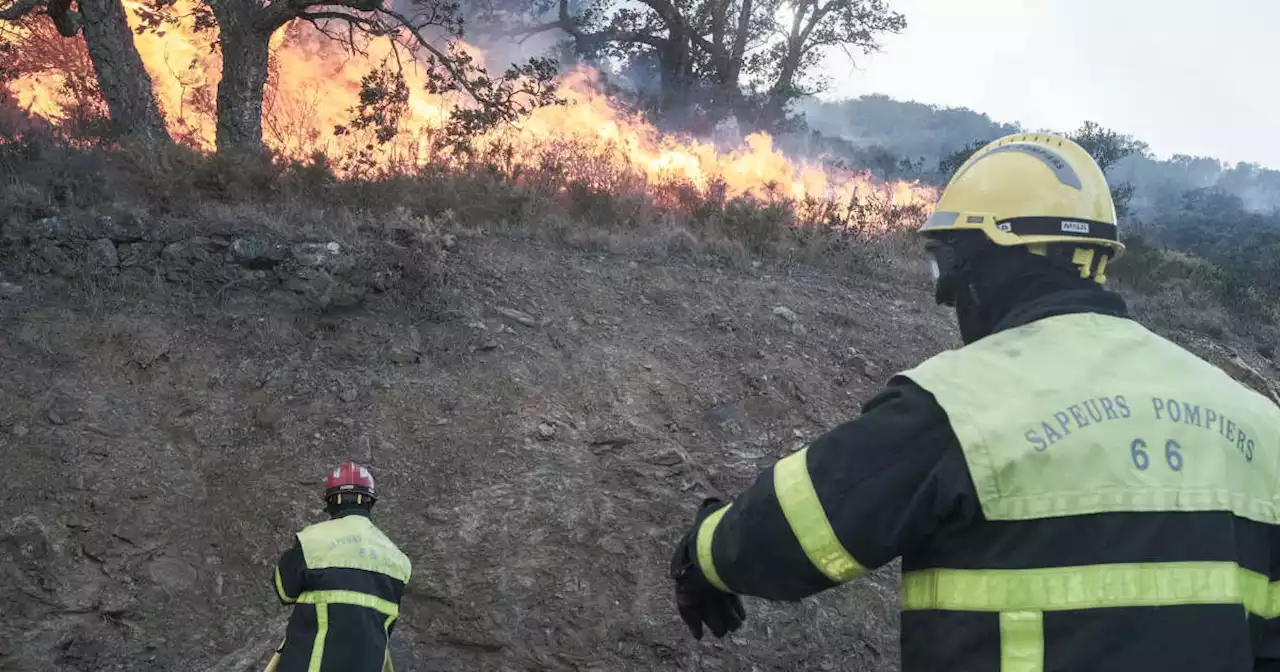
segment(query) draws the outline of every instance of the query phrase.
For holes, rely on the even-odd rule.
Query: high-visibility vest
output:
[[[1126,607],[1178,607],[1183,605],[1238,605],[1240,643],[1249,641],[1248,614],[1253,620],[1280,616],[1280,586],[1270,570],[1269,539],[1280,522],[1280,407],[1232,379],[1227,374],[1131,320],[1097,314],[1058,315],[989,336],[958,350],[943,353],[902,374],[935,396],[961,445],[988,529],[960,534],[955,549],[967,543],[1000,546],[1000,552],[1034,561],[974,555],[958,568],[945,550],[926,549],[919,558],[903,557],[904,640],[907,613],[929,611],[997,614],[1001,672],[1038,672],[1046,668],[1046,621],[1058,613]],[[1027,545],[1038,543],[1025,534],[1003,535],[997,528],[1095,514],[1152,514],[1133,518],[1135,539],[1156,517],[1224,512],[1227,530],[1212,549],[1188,538],[1185,549],[1176,545],[1153,552],[1161,561],[1135,556],[1127,561],[1062,565]],[[1145,637],[1168,637],[1157,624],[1139,631]],[[1233,547],[1262,549],[1242,567],[1244,552]],[[1089,654],[1106,661],[1106,644]],[[973,566],[972,557],[984,557],[993,566]]]
[[[411,573],[411,563],[408,557],[365,516],[351,515],[310,525],[297,533],[309,570],[332,568],[360,569],[386,575],[407,583]]]

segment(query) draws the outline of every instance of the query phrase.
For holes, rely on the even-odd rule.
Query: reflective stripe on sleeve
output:
[[[844,548],[834,532],[814,488],[806,462],[808,447],[781,460],[774,467],[774,488],[776,497],[794,535],[812,564],[831,580],[837,583],[844,583],[865,573],[866,569]]]
[[[705,518],[699,526],[696,539],[697,562],[702,573],[713,586],[725,592],[733,592],[724,584],[716,569],[712,549],[712,542],[715,531],[720,521],[732,505],[728,505],[716,510]]]
[[[281,600],[286,603],[293,603],[297,600],[287,594],[282,583],[282,579],[278,566],[274,573],[275,586]]]

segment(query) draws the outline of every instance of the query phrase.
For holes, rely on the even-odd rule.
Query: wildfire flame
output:
[[[846,204],[876,199],[883,204],[928,210],[936,199],[936,189],[914,182],[877,182],[867,174],[790,159],[774,147],[773,138],[763,132],[747,135],[737,148],[723,149],[713,143],[665,134],[600,91],[598,72],[582,67],[561,76],[558,92],[568,105],[538,108],[528,117],[475,139],[480,151],[502,149],[508,171],[537,168],[548,162],[548,147],[572,148],[577,160],[563,162],[562,170],[577,180],[602,189],[615,188],[624,175],[648,185],[683,183],[703,193],[719,188],[726,197],[749,196],[765,199],[816,200]],[[272,70],[264,102],[264,140],[271,149],[288,158],[305,159],[320,151],[329,157],[360,156],[361,161],[334,164],[339,173],[410,168],[459,160],[436,150],[450,111],[463,100],[426,93],[424,69],[411,67],[403,71],[411,94],[394,140],[379,144],[366,132],[335,133],[335,128],[349,126],[363,76],[391,56],[392,46],[386,37],[369,41],[363,54],[353,54],[323,37],[309,24],[296,23],[272,38]],[[212,151],[215,133],[214,104],[221,65],[211,31],[196,31],[189,17],[158,32],[144,31],[134,37],[171,132],[193,146]],[[4,86],[29,113],[57,124],[67,118],[75,101],[66,96],[64,84],[70,69],[90,67],[85,57],[22,74]],[[139,2],[124,2],[136,28],[145,9]],[[483,61],[483,51],[471,47],[471,53]]]

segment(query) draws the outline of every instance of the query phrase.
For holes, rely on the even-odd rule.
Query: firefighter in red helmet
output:
[[[282,603],[294,605],[284,641],[273,662],[275,672],[375,672],[392,670],[388,641],[398,618],[400,601],[411,573],[411,561],[369,519],[376,497],[374,480],[367,468],[349,460],[336,468],[326,477],[324,495],[329,520],[308,526],[296,534],[294,545],[279,558],[274,577],[275,590]]]

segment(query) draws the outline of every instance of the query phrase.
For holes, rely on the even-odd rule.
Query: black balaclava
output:
[[[965,284],[956,295],[954,308],[956,313],[958,327],[960,331],[963,343],[970,344],[990,334],[994,323],[984,318],[983,305],[975,295],[975,291],[971,285]]]
[[[1057,292],[1087,290],[1104,291],[1095,280],[1080,277],[1080,269],[1069,261],[1032,254],[1022,246],[1002,247],[989,242],[981,232],[959,232],[939,241],[953,260],[938,281],[936,295],[938,302],[954,305],[963,342],[969,344],[991,334],[1007,316],[1021,306],[1043,296]]]
[[[370,517],[375,500],[367,496],[363,497],[361,503],[357,503],[355,495],[344,495],[340,504],[334,503],[332,499],[327,501],[325,510],[332,520],[349,515],[361,515],[366,517]]]

